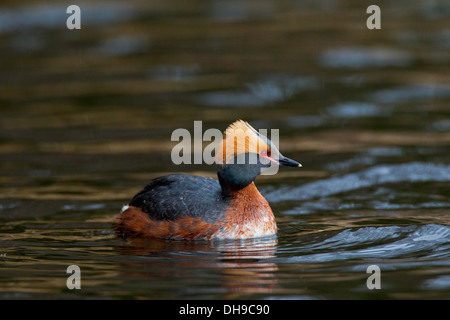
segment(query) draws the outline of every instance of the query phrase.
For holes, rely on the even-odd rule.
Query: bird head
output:
[[[286,166],[301,167],[301,164],[293,160],[283,156],[273,142],[257,131],[248,123],[242,120],[238,120],[230,125],[225,131],[223,139],[216,155],[216,163],[220,165],[227,164],[259,164],[261,168],[264,168],[282,165]]]

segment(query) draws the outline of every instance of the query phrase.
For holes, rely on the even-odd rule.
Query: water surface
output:
[[[0,299],[448,299],[450,295],[450,23],[449,1],[378,1],[382,11],[382,30],[368,31],[365,25],[367,4],[356,1],[221,1],[132,1],[80,1],[82,13],[82,30],[67,31],[65,7],[55,1],[3,1],[0,10]],[[278,237],[240,241],[124,241],[115,237],[111,226],[121,207],[152,178],[169,173],[178,172],[215,177],[215,166],[171,164],[171,131],[181,127],[193,132],[193,121],[203,120],[203,129],[216,128],[222,130],[241,117],[258,129],[280,129],[280,152],[304,164],[301,169],[281,168],[276,176],[259,176],[256,183],[273,208],[279,225]],[[68,290],[66,268],[74,263],[82,270],[81,290]],[[366,285],[369,265],[379,265],[381,272],[381,290],[369,290]]]

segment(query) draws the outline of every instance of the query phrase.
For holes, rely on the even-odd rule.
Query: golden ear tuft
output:
[[[245,121],[241,120],[237,120],[226,129],[224,139],[221,144],[218,154],[216,156],[216,162],[223,161],[222,163],[228,163],[228,161],[236,155],[248,153],[258,153],[262,150],[270,150],[270,149],[266,142],[260,139],[259,133],[249,124]]]
[[[230,125],[229,126],[226,130],[226,131],[233,130],[242,130],[245,132],[249,130],[255,133],[257,133],[257,131],[247,122],[242,120],[238,120],[236,121]]]

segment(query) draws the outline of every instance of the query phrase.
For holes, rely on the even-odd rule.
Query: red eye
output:
[[[261,156],[266,157],[270,157],[270,150],[269,152],[265,151],[261,151],[260,154]]]

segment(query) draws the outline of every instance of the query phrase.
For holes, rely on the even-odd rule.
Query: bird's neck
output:
[[[230,200],[230,205],[227,210],[226,215],[226,222],[225,229],[233,235],[233,237],[256,237],[273,235],[277,233],[277,226],[274,215],[267,201],[260,193],[253,182],[251,184],[244,188],[234,191]]]
[[[222,194],[227,197],[232,196],[240,192],[252,184],[254,186],[253,182],[259,173],[259,170],[255,170],[255,168],[250,165],[242,164],[224,164],[220,165],[217,165],[217,171],[218,177],[222,190]]]

